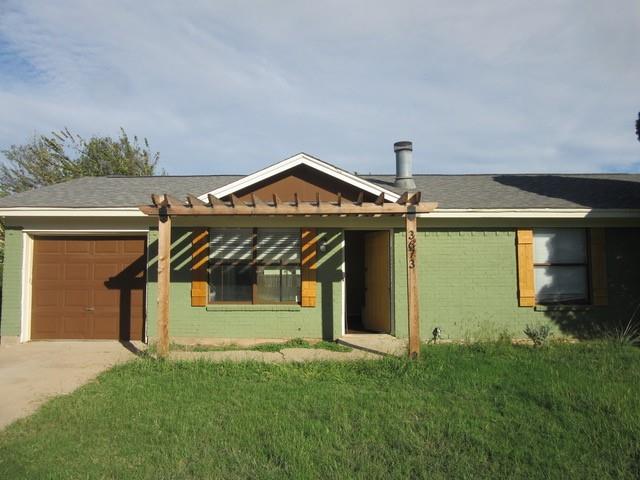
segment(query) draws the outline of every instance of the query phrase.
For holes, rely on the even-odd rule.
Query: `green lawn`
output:
[[[426,348],[419,363],[398,359],[353,363],[324,363],[272,365],[257,364],[172,363],[143,359],[113,369],[73,394],[52,400],[34,415],[0,432],[0,478],[401,478],[638,478],[640,474],[640,349],[599,344],[559,345],[538,349],[522,346],[480,344],[469,346],[438,345]]]

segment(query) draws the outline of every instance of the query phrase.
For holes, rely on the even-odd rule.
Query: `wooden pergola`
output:
[[[298,194],[294,193],[292,201],[281,201],[275,193],[267,202],[252,194],[249,202],[240,200],[232,194],[227,202],[208,194],[208,202],[204,202],[194,195],[187,195],[184,202],[166,194],[154,194],[150,205],[139,206],[140,211],[147,215],[158,217],[158,308],[157,313],[158,335],[158,356],[166,356],[169,348],[169,299],[170,277],[171,218],[175,216],[261,216],[310,217],[314,216],[327,217],[331,216],[344,217],[352,216],[365,217],[400,216],[405,217],[406,243],[409,352],[410,358],[417,358],[419,354],[419,308],[416,260],[417,224],[416,214],[433,212],[438,203],[428,202],[421,202],[421,192],[404,192],[396,202],[387,202],[383,192],[372,202],[363,202],[364,192],[360,192],[355,201],[346,200],[338,193],[335,201],[321,201],[319,193],[315,194],[315,201],[301,201]]]

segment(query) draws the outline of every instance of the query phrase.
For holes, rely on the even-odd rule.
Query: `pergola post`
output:
[[[166,206],[164,213],[161,206],[158,227],[158,288],[157,323],[158,337],[157,350],[158,356],[162,358],[166,357],[169,351],[169,318],[170,262],[171,236],[171,217],[166,214]]]
[[[417,217],[414,206],[409,206],[405,217],[405,221],[407,273],[407,290],[408,312],[408,326],[409,346],[408,351],[410,359],[417,359],[420,353],[419,314],[419,305],[417,275],[416,243],[417,241]]]

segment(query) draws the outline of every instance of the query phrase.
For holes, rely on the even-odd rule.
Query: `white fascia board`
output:
[[[0,208],[0,217],[147,217],[138,208],[132,207],[96,208],[67,208],[45,207],[13,207],[11,208]]]
[[[385,189],[336,167],[314,158],[308,156],[304,154],[298,154],[294,156],[221,187],[197,197],[203,201],[207,201],[207,195],[210,194],[218,198],[224,197],[297,166],[302,165],[308,166],[362,190],[366,191],[374,195],[378,195],[384,193],[386,199],[393,202],[397,201],[401,196],[387,189]]]
[[[564,218],[640,218],[640,209],[560,209],[545,208],[541,209],[437,209],[431,213],[421,214],[417,215],[421,218],[554,218],[552,219]]]

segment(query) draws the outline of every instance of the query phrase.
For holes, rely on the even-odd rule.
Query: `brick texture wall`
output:
[[[628,319],[640,298],[640,255],[636,246],[640,240],[640,229],[607,229],[607,261],[609,273],[609,306],[555,309],[518,307],[517,298],[517,283],[515,233],[513,229],[456,230],[444,229],[420,230],[418,234],[418,268],[420,299],[421,336],[427,340],[436,326],[442,329],[443,337],[456,340],[494,338],[504,332],[513,337],[523,337],[523,329],[528,325],[550,324],[556,335],[583,337],[614,328],[618,324]],[[395,294],[396,335],[407,336],[406,273],[405,240],[403,231],[396,231],[395,236]]]

